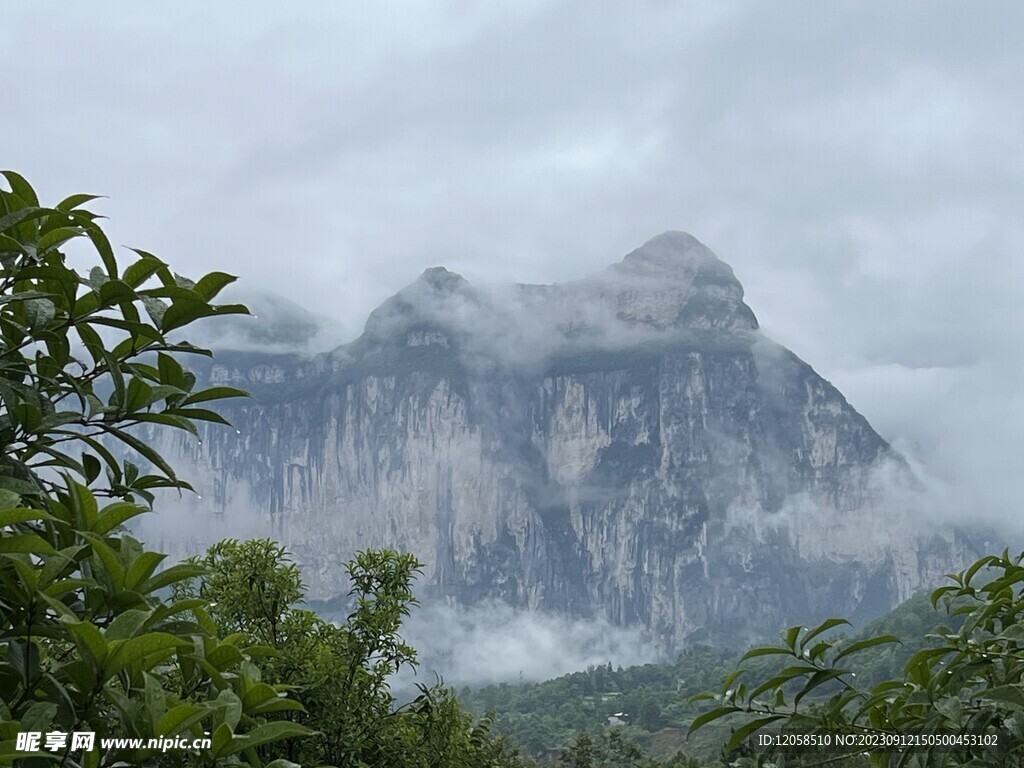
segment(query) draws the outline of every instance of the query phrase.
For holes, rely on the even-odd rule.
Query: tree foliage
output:
[[[701,768],[698,760],[680,753],[664,760],[649,756],[641,747],[624,737],[619,728],[612,728],[592,734],[585,732],[577,733],[568,747],[559,752],[559,765],[565,768]]]
[[[243,306],[212,303],[233,277],[216,271],[193,281],[174,274],[164,262],[143,250],[122,270],[95,214],[83,208],[94,196],[74,195],[51,207],[41,206],[31,184],[13,172],[2,173],[10,190],[0,190],[0,764],[85,766],[132,765],[263,765],[257,747],[308,731],[297,723],[268,720],[270,714],[300,707],[279,686],[264,684],[250,648],[240,647],[240,637],[222,636],[199,600],[165,599],[166,588],[199,573],[198,566],[182,564],[160,570],[164,556],[150,551],[124,531],[123,524],[150,509],[155,488],[190,489],[159,454],[132,432],[131,427],[149,422],[197,433],[196,422],[226,423],[205,404],[244,393],[227,387],[196,389],[196,379],[180,362],[181,355],[210,353],[171,336],[201,317],[246,311]],[[209,733],[212,744],[189,752],[164,753],[149,748],[100,748],[101,737],[201,737]],[[17,734],[89,732],[98,734],[94,750],[74,750],[70,740],[58,749],[18,752]],[[84,274],[73,268],[65,249],[76,242],[86,243],[99,263]],[[124,451],[111,451],[111,441],[123,443]]]
[[[715,700],[715,706],[693,721],[691,732],[723,717],[739,718],[729,746],[736,747],[758,732],[781,728],[786,732],[835,736],[841,734],[855,736],[851,748],[843,750],[833,746],[821,752],[831,755],[866,753],[873,766],[1020,766],[1024,761],[1024,554],[1013,558],[1007,553],[982,558],[931,594],[932,606],[943,605],[950,621],[927,636],[931,644],[915,652],[906,663],[902,677],[866,684],[857,676],[855,659],[900,641],[893,635],[878,635],[850,642],[829,635],[846,621],[833,618],[814,628],[792,627],[785,634],[782,645],[755,647],[742,658],[745,663],[768,655],[784,662],[766,680],[746,681],[743,666],[727,678],[719,693],[696,696]]]
[[[688,704],[688,697],[718,684],[734,667],[741,654],[731,650],[695,645],[685,649],[674,661],[615,668],[611,663],[590,666],[584,670],[542,682],[500,683],[473,690],[465,687],[460,693],[461,700],[476,712],[495,711],[494,728],[508,736],[529,755],[541,756],[572,744],[580,731],[593,735],[607,728],[609,717],[620,712],[627,712],[629,725],[615,727],[626,737],[643,745],[657,744],[661,755],[679,751],[711,761],[718,753],[721,745],[712,729],[702,732],[698,741],[685,742],[685,730],[691,720],[701,712],[700,704]]]
[[[515,766],[523,764],[503,740],[491,737],[488,719],[474,722],[451,691],[440,685],[420,686],[421,695],[400,707],[389,690],[389,680],[397,671],[416,664],[416,653],[399,635],[402,622],[416,602],[411,585],[421,566],[414,556],[387,550],[361,552],[345,566],[352,588],[353,609],[345,622],[337,626],[298,606],[305,590],[298,570],[284,548],[266,539],[217,543],[195,562],[203,567],[202,575],[176,586],[180,599],[202,598],[222,631],[242,634],[241,647],[268,645],[275,652],[259,659],[265,679],[290,688],[305,710],[284,714],[316,731],[316,735],[287,743],[287,757],[303,764],[400,768]]]

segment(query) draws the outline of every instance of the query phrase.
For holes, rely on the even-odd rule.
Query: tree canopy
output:
[[[299,606],[304,593],[301,577],[289,554],[273,541],[265,540],[221,541],[195,562],[204,567],[203,575],[178,584],[175,592],[182,598],[201,597],[222,631],[244,635],[242,647],[268,645],[275,653],[260,660],[265,679],[288,687],[305,710],[282,715],[315,730],[314,736],[290,740],[286,747],[288,758],[304,764],[377,767],[450,766],[454,768],[480,768],[522,765],[517,754],[505,740],[492,737],[488,718],[474,720],[449,689],[439,683],[419,686],[420,696],[399,705],[390,690],[389,679],[402,668],[416,666],[416,651],[399,637],[402,622],[416,602],[411,586],[422,565],[411,555],[387,550],[361,552],[344,567],[351,583],[352,610],[345,622],[336,625]]]
[[[165,460],[132,431],[133,426],[153,422],[197,434],[196,422],[226,423],[207,403],[244,394],[229,387],[199,388],[180,357],[210,352],[170,336],[202,317],[247,311],[242,305],[215,305],[217,294],[235,278],[217,271],[193,280],[175,274],[157,257],[140,249],[122,269],[95,214],[84,208],[95,196],[75,194],[52,207],[42,206],[29,182],[11,171],[2,173],[9,189],[0,191],[0,764],[81,766],[181,764],[283,765],[259,758],[257,747],[309,730],[295,723],[268,721],[270,713],[299,708],[281,689],[262,682],[260,671],[235,637],[219,635],[201,600],[167,599],[166,589],[202,570],[186,563],[161,569],[164,559],[127,533],[123,524],[150,510],[156,488],[190,489]],[[100,747],[105,737],[155,738],[183,736],[201,745],[187,752],[166,752],[146,746]],[[71,266],[66,248],[83,241],[98,263],[83,274]],[[95,733],[94,747],[86,750],[74,734]]]
[[[816,739],[822,756],[865,755],[873,766],[1020,766],[1024,761],[1024,556],[1006,553],[983,557],[931,594],[931,604],[944,608],[950,620],[927,635],[928,643],[908,659],[901,677],[865,683],[866,675],[858,676],[858,659],[901,640],[892,634],[875,635],[851,642],[831,635],[848,621],[832,618],[813,628],[790,627],[780,645],[754,647],[743,656],[740,668],[726,679],[719,693],[704,693],[694,699],[712,699],[716,705],[693,721],[691,732],[725,716],[738,720],[728,748],[737,748],[757,733],[798,734]],[[782,660],[764,680],[747,679],[745,665],[765,656]],[[770,749],[759,752],[762,758],[785,749]],[[837,737],[844,736],[849,743],[841,746]]]

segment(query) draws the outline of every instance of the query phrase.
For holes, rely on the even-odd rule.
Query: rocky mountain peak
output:
[[[452,293],[469,286],[468,281],[460,275],[449,270],[442,266],[427,268],[413,285],[422,284],[442,293]]]
[[[616,316],[624,322],[635,325],[639,324],[660,329],[717,329],[733,331],[752,331],[759,327],[753,312],[743,301],[744,292],[732,269],[696,238],[686,232],[668,231],[651,239],[592,281],[602,286],[605,293],[610,293],[615,304]]]
[[[627,255],[618,266],[622,271],[658,277],[681,277],[721,265],[726,266],[716,257],[714,253],[696,238],[686,232],[670,230],[654,237]]]
[[[743,300],[743,289],[730,267],[691,234],[671,230],[655,237],[617,263],[590,278],[550,285],[517,285],[473,287],[461,276],[442,267],[432,267],[373,312],[366,325],[366,341],[419,345],[425,327],[451,338],[458,337],[485,353],[496,346],[527,351],[539,358],[566,345],[584,343],[618,348],[639,342],[644,335],[711,330],[741,332],[757,330],[758,325],[753,313]]]
[[[404,336],[412,326],[424,324],[428,325],[447,326],[458,314],[457,307],[473,301],[471,285],[460,275],[439,266],[426,269],[414,282],[408,285],[386,301],[369,315],[365,328],[364,338],[380,341],[392,340]]]

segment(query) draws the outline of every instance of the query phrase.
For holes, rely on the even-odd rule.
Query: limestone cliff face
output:
[[[256,397],[228,413],[239,432],[211,428],[200,445],[167,433],[153,435],[203,494],[180,513],[183,524],[163,542],[194,550],[225,535],[273,535],[295,552],[315,596],[327,597],[344,589],[338,564],[361,548],[385,546],[413,551],[426,563],[426,592],[462,604],[496,597],[527,608],[604,615],[616,623],[645,625],[669,648],[690,638],[743,640],[794,621],[880,611],[948,570],[959,555],[951,538],[922,533],[892,489],[913,483],[901,459],[836,390],[796,356],[763,336],[730,268],[690,235],[666,232],[597,276],[569,284],[478,289],[443,268],[434,268],[372,313],[362,338],[313,361],[254,353],[221,353],[203,376],[248,387]]]

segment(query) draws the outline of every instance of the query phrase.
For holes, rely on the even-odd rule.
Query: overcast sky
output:
[[[554,282],[594,273],[666,228],[688,230],[734,267],[765,330],[816,367],[940,486],[948,482],[951,512],[1018,517],[1024,425],[1021,252],[1024,241],[1024,57],[1024,5],[1017,2],[518,2],[514,3],[403,2],[5,4],[0,31],[5,116],[0,126],[0,165],[26,174],[50,204],[73,192],[101,193],[115,241],[152,250],[187,275],[220,268],[338,319],[355,336],[368,311],[431,265],[444,265],[473,281]]]

